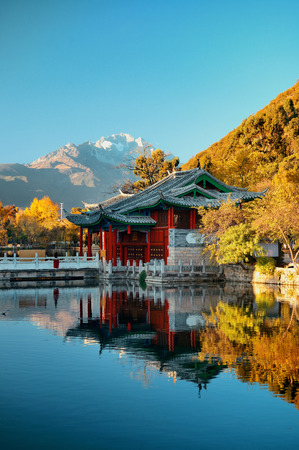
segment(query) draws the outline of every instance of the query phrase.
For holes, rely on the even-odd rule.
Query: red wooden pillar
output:
[[[82,258],[83,254],[83,227],[80,227],[80,247],[79,256],[81,256]]]
[[[113,235],[112,225],[110,225],[109,228],[109,245],[107,249],[107,259],[108,261],[112,260],[113,256],[113,245],[112,238],[113,240],[112,233]]]
[[[90,257],[92,256],[91,245],[91,231],[89,227],[88,229],[88,245],[87,256]]]
[[[107,260],[107,256],[106,249],[107,249],[106,240],[107,239],[106,236],[106,231],[103,231],[102,240],[102,249],[104,252],[103,251],[104,257],[104,259]]]
[[[102,249],[102,230],[100,227],[99,236],[99,247],[101,251]]]
[[[145,252],[145,262],[150,262],[150,253],[151,239],[151,235],[149,230],[147,233],[147,246]]]
[[[196,330],[191,330],[190,337],[191,343],[191,347],[195,348],[196,350]]]
[[[113,265],[116,266],[117,264],[117,230],[113,230],[112,235],[113,233],[112,248],[112,255]]]
[[[123,244],[124,243],[120,242],[120,259],[122,266],[124,263],[124,259],[123,248]]]
[[[168,229],[163,231],[163,245],[164,261],[167,266],[167,259],[169,255],[169,227]]]
[[[172,207],[168,209],[168,228],[171,229],[169,228],[174,228],[174,207]]]
[[[194,208],[190,210],[190,229],[195,229],[196,223],[196,216],[197,212]]]

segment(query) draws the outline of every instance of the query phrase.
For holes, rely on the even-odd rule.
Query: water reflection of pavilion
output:
[[[291,308],[290,301],[283,303],[284,298],[283,293],[263,291],[256,293],[256,304],[252,291],[233,290],[231,285],[225,286],[212,285],[170,288],[150,286],[145,290],[130,284],[123,286],[106,284],[95,287],[24,289],[2,290],[0,301],[0,320],[21,320],[28,319],[40,327],[47,328],[68,339],[79,338],[85,342],[98,344],[101,352],[105,349],[114,349],[121,355],[126,354],[144,362],[145,366],[154,368],[172,375],[174,379],[179,378],[191,381],[202,387],[226,366],[198,361],[200,328],[204,327],[204,316],[217,306],[219,300],[242,307],[247,305],[253,311],[262,307],[267,307],[267,317],[276,317],[288,314]]]
[[[124,287],[107,285],[100,290],[99,303],[95,304],[91,294],[79,299],[80,320],[78,325],[68,330],[66,334],[66,339],[80,338],[86,342],[98,342],[100,346],[100,353],[106,348],[114,350],[131,355],[140,360],[145,361],[147,365],[172,374],[174,378],[180,378],[197,383],[200,388],[221,371],[223,366],[211,363],[198,361],[198,330],[205,325],[203,313],[209,313],[211,308],[216,306],[223,293],[222,288],[216,285],[212,286],[193,288],[176,288],[152,287],[143,291],[134,285]]]

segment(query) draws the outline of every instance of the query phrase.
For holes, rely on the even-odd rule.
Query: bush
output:
[[[139,275],[139,285],[144,291],[146,288],[146,281],[145,283],[146,277],[147,275],[145,270],[144,271],[143,269]]]
[[[264,275],[273,275],[275,271],[276,263],[273,257],[258,257],[257,260],[255,267],[258,272]]]

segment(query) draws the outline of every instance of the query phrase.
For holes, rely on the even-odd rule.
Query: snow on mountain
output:
[[[69,143],[63,146],[57,150],[39,158],[27,165],[27,167],[40,168],[53,167],[53,163],[63,159],[64,160],[69,157],[77,159],[80,163],[88,157],[94,157],[100,162],[112,163],[116,165],[122,162],[124,156],[128,153],[143,148],[143,146],[149,144],[140,137],[136,139],[129,134],[123,133],[122,133],[101,138],[95,142],[87,141],[76,146],[75,144]]]
[[[78,145],[70,142],[56,150],[41,157],[26,165],[26,176],[33,180],[28,185],[29,191],[24,185],[22,189],[28,190],[22,202],[22,207],[28,200],[33,201],[34,195],[40,198],[44,195],[49,195],[51,199],[57,202],[65,202],[67,208],[74,206],[82,206],[81,201],[92,203],[100,202],[112,196],[116,191],[116,185],[128,178],[128,174],[124,174],[123,169],[119,168],[119,164],[123,163],[125,158],[140,149],[149,144],[140,137],[136,139],[128,133],[121,133],[101,138],[95,142],[89,140]],[[12,198],[10,202],[18,204],[16,199]]]

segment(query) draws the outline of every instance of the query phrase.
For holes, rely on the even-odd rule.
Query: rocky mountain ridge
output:
[[[122,179],[128,177],[118,165],[122,163],[126,157],[142,148],[148,143],[140,137],[136,139],[129,134],[122,133],[100,138],[95,142],[88,141],[78,145],[68,143],[57,150],[43,156],[28,164],[0,164],[0,200],[4,204],[13,204],[23,208],[30,205],[34,197],[41,198],[46,194],[54,201],[58,203],[63,202],[66,209],[70,210],[73,206],[82,207],[82,200],[91,203],[100,202],[112,196],[115,191],[114,186]]]

